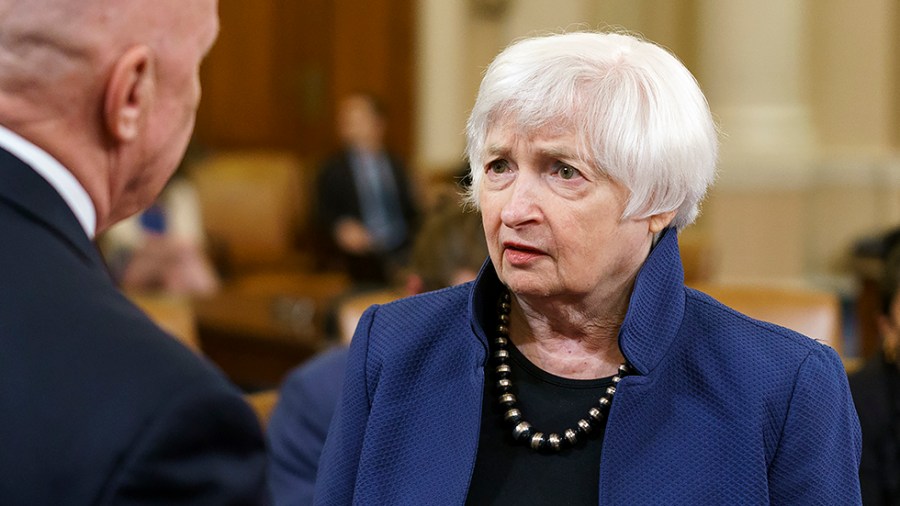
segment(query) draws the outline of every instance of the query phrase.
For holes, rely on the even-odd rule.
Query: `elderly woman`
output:
[[[527,39],[504,50],[488,68],[467,127],[472,183],[471,198],[481,210],[490,256],[475,282],[368,309],[353,338],[342,402],[325,446],[316,491],[318,504],[798,504],[859,504],[859,427],[840,359],[832,349],[789,330],[748,318],[684,286],[676,231],[692,222],[715,170],[717,135],[707,104],[692,75],[667,51],[631,36],[607,33],[572,33]]]

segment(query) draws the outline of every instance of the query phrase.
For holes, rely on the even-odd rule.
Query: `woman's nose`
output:
[[[524,172],[520,173],[509,189],[509,193],[501,211],[501,219],[504,225],[513,228],[538,220],[540,216],[540,187],[536,178]]]

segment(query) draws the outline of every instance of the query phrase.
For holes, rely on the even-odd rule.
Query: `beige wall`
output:
[[[813,45],[811,55],[812,96],[821,141],[825,152],[869,152],[882,153],[891,149],[895,136],[892,130],[895,126],[898,87],[896,82],[898,13],[896,0],[826,0],[812,3],[811,18],[817,20],[812,25]]]
[[[720,175],[693,233],[707,237],[715,254],[715,275],[723,280],[843,285],[847,274],[841,268],[850,244],[860,236],[900,224],[900,159],[896,145],[900,135],[900,65],[896,48],[900,39],[900,9],[894,0],[563,0],[508,0],[508,8],[495,18],[479,14],[470,7],[475,2],[420,0],[428,12],[421,24],[420,97],[421,111],[418,158],[421,167],[444,168],[457,164],[465,142],[461,134],[483,70],[495,53],[514,39],[534,32],[576,27],[624,27],[672,49],[698,77],[724,132]]]
[[[419,130],[416,135],[417,147],[415,166],[428,170],[452,167],[460,158],[465,144],[461,134],[464,128],[466,108],[470,100],[463,79],[471,65],[466,56],[466,45],[468,20],[464,2],[447,2],[443,0],[420,0],[419,12],[418,71],[418,106],[417,123]]]

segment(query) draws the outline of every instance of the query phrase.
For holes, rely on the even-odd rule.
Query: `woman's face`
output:
[[[547,130],[524,134],[504,123],[491,128],[486,140],[480,203],[490,256],[501,280],[515,293],[522,296],[591,299],[598,297],[621,297],[630,291],[634,277],[648,254],[652,239],[650,219],[621,219],[629,194],[624,186],[602,175],[587,162],[576,155],[577,136],[571,129]]]

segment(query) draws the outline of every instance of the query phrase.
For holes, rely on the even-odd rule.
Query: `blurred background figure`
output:
[[[271,449],[270,466],[270,484],[276,505],[311,505],[319,458],[343,383],[349,340],[359,318],[368,303],[386,302],[401,297],[463,283],[474,279],[488,255],[479,213],[464,212],[457,200],[446,197],[430,212],[415,240],[404,286],[366,294],[344,301],[340,310],[342,314],[342,346],[322,354],[292,372],[281,388],[280,399],[269,423],[267,432]]]
[[[417,211],[406,170],[398,158],[386,150],[384,143],[386,124],[385,112],[378,99],[371,95],[360,93],[345,97],[340,104],[337,126],[344,148],[324,162],[319,173],[317,183],[317,220],[322,232],[333,242],[331,250],[338,252],[339,259],[355,283],[372,284],[386,284],[396,269],[404,265],[408,255],[407,250],[414,232]]]
[[[130,293],[162,293],[176,295],[210,295],[218,289],[220,284],[219,278],[206,252],[202,219],[196,190],[190,180],[176,174],[156,202],[145,211],[117,224],[103,234],[99,241],[110,270],[122,289]]]
[[[897,295],[900,288],[900,233],[886,236],[884,270],[881,285],[881,313],[877,318],[877,327],[882,340],[882,349],[877,355],[867,360],[862,369],[850,375],[850,385],[859,417],[863,436],[863,451],[859,471],[864,505],[900,505],[900,369],[898,365],[898,353],[900,349],[900,299]]]

